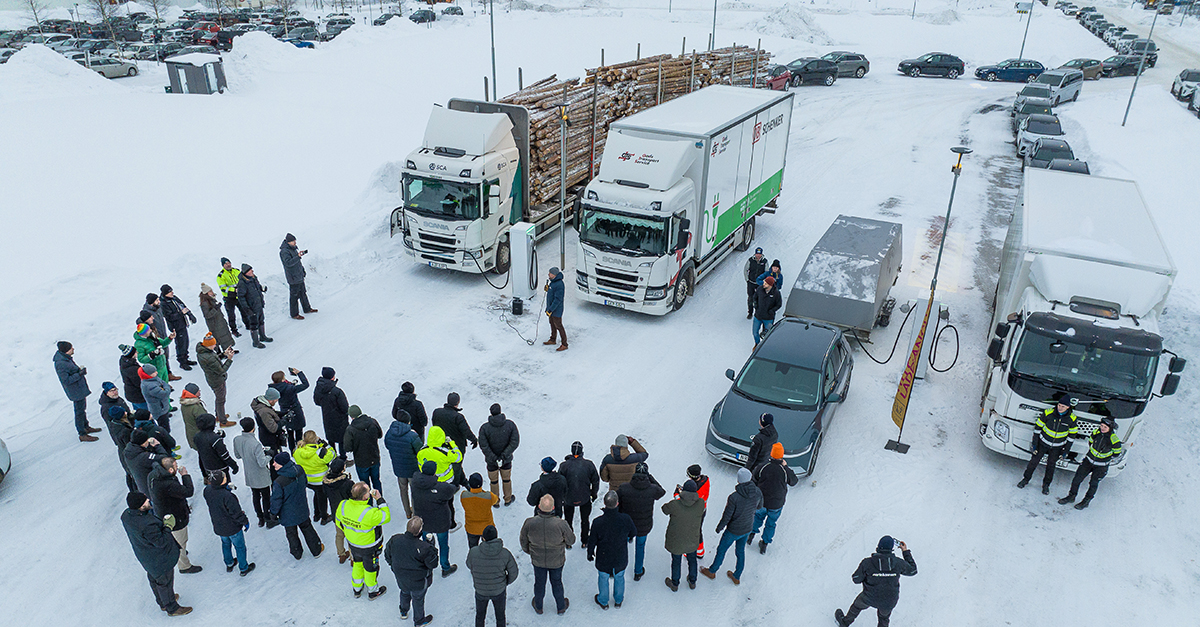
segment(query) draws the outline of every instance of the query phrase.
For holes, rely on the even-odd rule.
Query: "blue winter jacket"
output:
[[[546,310],[551,317],[562,317],[564,310],[564,294],[565,290],[563,282],[563,275],[561,271],[550,282],[547,295],[546,304]]]
[[[778,290],[782,285],[782,277],[781,273],[772,272],[768,267],[768,270],[757,277],[756,282],[758,285],[762,285],[765,278],[769,276],[773,277],[775,280],[775,286]]]
[[[73,402],[84,399],[90,394],[82,369],[75,364],[72,357],[60,351],[56,351],[53,358],[54,366],[61,384],[69,400]]]
[[[286,527],[291,526],[297,526],[307,520],[310,514],[305,492],[306,480],[303,472],[293,461],[282,467],[278,472],[278,476],[272,487],[271,500],[271,513],[278,517],[280,524]]]
[[[141,391],[147,403],[147,408],[153,417],[157,418],[170,412],[170,396],[171,390],[170,386],[159,377],[155,376],[141,381]]]
[[[394,473],[397,477],[409,479],[419,470],[417,455],[423,445],[420,437],[412,429],[410,424],[394,420],[384,437],[384,444],[389,452]]]

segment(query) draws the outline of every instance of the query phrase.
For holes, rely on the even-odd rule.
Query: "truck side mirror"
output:
[[[688,235],[690,228],[690,220],[685,218],[680,220],[676,243],[676,250],[685,249],[689,241]]]
[[[736,372],[732,369],[728,369],[725,371],[725,375],[729,380],[734,381],[736,376]]]
[[[1049,352],[1053,354],[1062,354],[1066,352],[1066,343],[1059,341],[1055,341],[1049,345]]]
[[[1174,394],[1177,390],[1180,380],[1180,376],[1177,374],[1168,374],[1165,378],[1160,392],[1162,396],[1169,396]]]
[[[1010,324],[1006,323],[998,323],[996,327],[994,332],[996,337],[1001,339],[1006,338],[1011,328]]]
[[[1168,368],[1170,373],[1179,373],[1185,370],[1187,362],[1186,358],[1172,357],[1169,363]]]
[[[579,232],[581,228],[581,219],[582,199],[577,196],[574,201],[573,206],[573,211],[572,222],[576,231]]]
[[[1000,338],[996,338],[991,341],[988,347],[987,352],[988,357],[992,359],[995,362],[999,362],[1002,355],[1004,340]]]

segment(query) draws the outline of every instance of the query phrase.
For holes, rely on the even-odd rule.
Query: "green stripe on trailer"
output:
[[[714,242],[723,241],[743,226],[748,220],[759,212],[763,207],[780,193],[783,175],[783,170],[781,169],[770,177],[744,197],[739,200],[728,209],[718,214],[721,210],[719,199],[709,210],[717,225],[717,231],[714,238],[707,241]]]

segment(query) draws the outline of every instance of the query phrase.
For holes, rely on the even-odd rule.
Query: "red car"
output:
[[[764,80],[764,88],[775,90],[787,90],[791,80],[791,73],[786,65],[772,65],[767,68],[767,75]]]
[[[203,21],[194,23],[189,30],[198,31],[205,31],[215,33],[220,31],[220,26],[214,22]]]

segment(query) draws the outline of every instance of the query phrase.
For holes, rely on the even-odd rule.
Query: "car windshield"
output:
[[[1200,82],[1200,70],[1193,70],[1191,71],[1184,71],[1180,76],[1181,81],[1192,82]]]
[[[1046,106],[1032,103],[1024,103],[1021,107],[1019,111],[1020,114],[1028,115],[1037,114],[1051,114],[1052,112],[1051,108]]]
[[[1075,157],[1069,149],[1062,149],[1050,147],[1040,147],[1033,156],[1034,160],[1049,162],[1054,159],[1072,159]]]
[[[837,61],[839,54],[837,53],[829,53],[819,58],[826,60],[831,61]]]
[[[1057,384],[1135,399],[1146,398],[1150,393],[1157,365],[1157,356],[1146,353],[1133,353],[1095,347],[1073,342],[1070,336],[1045,334],[1029,329],[1022,338],[1016,351],[1012,366],[1013,372],[1024,376],[1047,380]],[[1057,354],[1052,351],[1051,344],[1061,344],[1065,350]]]
[[[405,208],[419,214],[454,220],[474,220],[480,218],[479,184],[453,182],[421,177],[405,173],[402,182]]]
[[[1060,124],[1056,121],[1050,122],[1035,120],[1031,118],[1027,125],[1027,131],[1034,134],[1055,136],[1063,134]]]
[[[649,218],[594,208],[585,205],[579,236],[580,240],[604,250],[627,251],[639,256],[661,256],[666,253],[667,245],[666,219]]]
[[[1020,95],[1031,97],[1049,98],[1051,94],[1050,88],[1040,85],[1027,85],[1020,91]],[[1051,78],[1043,75],[1038,78],[1038,82],[1042,84],[1057,84],[1057,77]]]
[[[1104,60],[1103,64],[1112,65],[1116,65],[1124,61],[1124,56],[1113,56]]]
[[[819,397],[821,376],[818,371],[761,358],[752,358],[743,369],[734,386],[735,390],[751,399],[795,409],[816,407]]]

